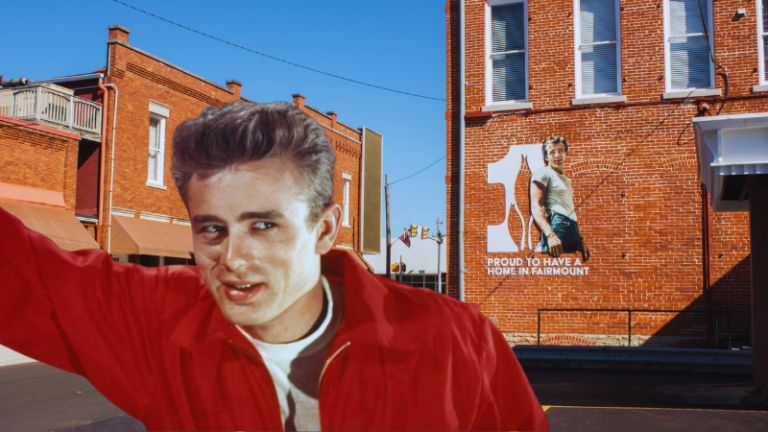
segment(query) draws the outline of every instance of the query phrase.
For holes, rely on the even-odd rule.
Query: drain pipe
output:
[[[98,226],[96,230],[96,240],[100,247],[101,245],[102,229],[103,225],[104,203],[104,184],[106,152],[106,136],[108,99],[109,101],[108,90],[104,87],[103,82],[104,75],[100,74],[98,82],[98,86],[103,94],[102,107],[103,105],[101,132],[100,161],[99,189],[98,206]]]
[[[111,156],[110,183],[109,193],[108,222],[108,240],[107,238],[108,247],[107,251],[111,256],[111,230],[112,226],[111,221],[111,211],[113,200],[114,170],[115,150],[116,120],[118,105],[119,94],[118,89],[114,84],[105,84],[104,87],[111,87],[115,92],[114,110],[113,114],[112,133]]]
[[[459,0],[460,30],[459,38],[460,54],[460,74],[459,79],[460,95],[459,102],[460,106],[459,125],[459,142],[460,146],[459,165],[459,234],[459,261],[458,265],[459,293],[459,300],[463,302],[465,298],[464,273],[465,252],[464,237],[464,205],[465,169],[465,0]]]

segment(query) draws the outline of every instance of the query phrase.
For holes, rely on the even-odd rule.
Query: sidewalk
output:
[[[1,345],[0,346],[0,367],[10,365],[21,364],[25,363],[36,362],[36,360],[29,358],[10,349]]]

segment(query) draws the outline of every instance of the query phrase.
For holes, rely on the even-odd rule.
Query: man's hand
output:
[[[552,231],[547,237],[547,242],[549,249],[549,254],[554,257],[558,257],[562,254],[563,250],[562,243],[557,235]]]
[[[578,244],[577,248],[577,252],[578,251],[582,252],[583,262],[589,261],[588,260],[591,254],[589,249],[584,239],[581,239]]]

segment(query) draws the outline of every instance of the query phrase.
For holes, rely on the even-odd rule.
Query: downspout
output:
[[[710,232],[708,212],[708,193],[706,184],[702,182],[701,185],[702,207],[702,243],[703,265],[703,294],[705,298],[706,308],[707,311],[712,310],[711,279],[711,266],[710,243]],[[706,313],[707,319],[707,329],[706,327],[707,347],[711,344],[713,333],[711,316]]]
[[[465,0],[459,0],[459,9],[460,27],[459,32],[460,60],[460,68],[459,81],[460,95],[459,102],[460,106],[459,125],[459,142],[460,146],[459,165],[459,234],[459,254],[458,273],[459,285],[458,289],[459,299],[462,303],[465,299],[464,274],[465,270],[464,265],[465,258],[464,253],[464,204],[465,162]]]
[[[113,84],[106,84],[103,86],[113,88],[115,92],[115,97],[113,117],[112,130],[111,159],[110,179],[108,217],[108,247],[107,252],[111,255],[111,211],[113,199],[114,170],[115,150],[116,120],[119,95],[118,88]]]
[[[101,245],[101,230],[103,226],[104,200],[104,188],[106,140],[107,115],[108,99],[109,101],[108,90],[104,87],[103,82],[104,75],[100,74],[98,82],[98,86],[101,90],[104,96],[103,95],[102,107],[103,105],[101,132],[100,161],[99,189],[98,206],[98,226],[96,230],[96,240],[100,247]]]

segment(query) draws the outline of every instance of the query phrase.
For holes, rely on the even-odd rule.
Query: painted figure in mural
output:
[[[564,174],[564,170],[568,155],[568,144],[566,138],[552,136],[545,139],[542,145],[543,158],[546,166],[533,171],[530,184],[531,210],[534,218],[541,231],[542,250],[557,258],[564,252],[581,252],[584,262],[590,258],[590,251],[585,240],[580,233],[573,201],[573,190],[571,182]]]
[[[0,344],[52,365],[85,376],[107,399],[154,430],[549,430],[548,421],[506,339],[476,307],[427,290],[415,289],[368,273],[345,252],[331,250],[342,222],[340,206],[332,201],[336,155],[323,128],[308,115],[286,103],[258,104],[236,101],[219,109],[207,108],[199,118],[180,125],[174,134],[172,171],[191,220],[196,266],[143,267],[114,261],[104,250],[63,251],[47,238],[26,228],[20,221],[0,208]]]

